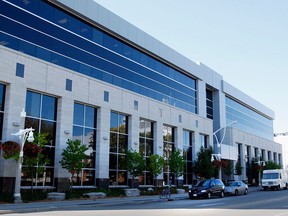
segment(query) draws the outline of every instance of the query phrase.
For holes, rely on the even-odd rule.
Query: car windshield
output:
[[[238,182],[234,181],[230,182],[229,183],[228,181],[227,186],[237,186],[238,184]]]
[[[198,187],[205,186],[206,187],[210,185],[210,180],[201,180],[203,181],[199,181],[196,186]]]

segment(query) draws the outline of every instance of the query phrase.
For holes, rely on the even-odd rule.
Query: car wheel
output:
[[[244,195],[248,195],[248,189],[245,189]]]
[[[223,198],[224,198],[224,191],[221,191],[220,197]]]
[[[235,192],[235,196],[239,195],[238,194],[238,190],[236,188]]]
[[[208,192],[207,194],[207,198],[210,199],[211,199],[211,192]]]

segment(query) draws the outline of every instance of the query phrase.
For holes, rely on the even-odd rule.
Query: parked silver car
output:
[[[229,195],[237,195],[242,194],[247,195],[248,193],[248,185],[241,181],[232,181],[228,182],[225,186],[225,193]]]

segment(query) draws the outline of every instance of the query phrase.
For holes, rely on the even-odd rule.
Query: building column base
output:
[[[96,186],[99,188],[109,188],[109,179],[101,178],[96,178]]]
[[[15,186],[15,177],[0,177],[0,193],[10,193],[14,192]],[[4,186],[5,184],[5,188]]]
[[[131,179],[129,179],[128,182],[129,187],[132,188],[138,188],[139,186],[139,179],[134,179],[134,181]]]
[[[59,192],[65,192],[70,190],[70,185],[71,187],[70,180],[69,178],[56,178],[54,179],[55,183],[56,191]]]

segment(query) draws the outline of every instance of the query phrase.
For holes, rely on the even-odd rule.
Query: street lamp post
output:
[[[259,166],[258,177],[258,186],[261,187],[261,165],[263,164],[264,167],[265,165],[265,161],[261,161],[261,157],[262,156],[258,155],[258,161],[254,162],[255,163]]]
[[[166,160],[167,164],[167,180],[168,190],[169,194],[168,199],[169,201],[171,196],[171,192],[170,177],[170,169],[169,160],[169,156],[165,157],[164,160]],[[169,155],[168,153],[167,155]]]
[[[24,129],[20,129],[18,133],[15,133],[11,135],[19,136],[20,144],[20,155],[19,159],[17,163],[16,177],[15,180],[14,199],[14,203],[20,203],[22,202],[21,195],[21,176],[22,170],[23,154],[23,150],[26,140],[29,142],[33,142],[34,140],[33,131],[35,130],[32,128],[28,128]]]
[[[231,125],[236,123],[238,121],[234,121],[232,122],[231,122],[220,128],[213,133],[213,135],[215,138],[217,143],[217,147],[218,147],[220,148],[223,141],[225,137],[226,132],[226,128]],[[218,138],[216,134],[223,129],[225,129],[224,132],[223,136],[220,142],[219,142]]]
[[[227,127],[231,125],[236,123],[238,121],[234,120],[236,121],[233,121],[225,125],[214,132],[213,135],[215,137],[217,146],[219,148],[217,152],[219,154],[212,154],[211,157],[211,161],[212,163],[214,159],[213,156],[214,156],[221,161],[221,146],[224,140],[226,132]],[[224,132],[222,138],[219,143],[219,141],[217,135],[217,133],[221,131],[223,128],[224,130]],[[219,178],[221,178],[221,168],[220,166],[219,173]]]
[[[214,156],[216,159],[217,160],[221,160],[221,154],[211,154],[211,162],[215,161],[214,160]]]

